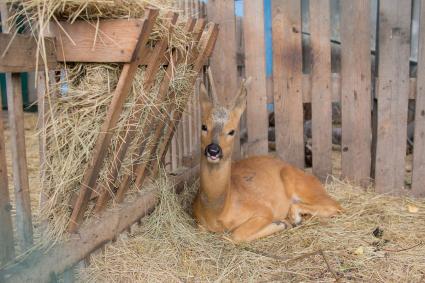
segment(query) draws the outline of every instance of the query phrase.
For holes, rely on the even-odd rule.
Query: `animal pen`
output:
[[[425,0],[367,0],[257,0],[243,1],[243,18],[235,16],[235,0],[129,1],[44,1],[24,0],[1,3],[0,72],[6,73],[8,122],[0,118],[0,282],[46,282],[58,280],[90,282],[121,281],[324,281],[399,281],[422,282],[425,277],[425,200],[425,98]],[[312,218],[301,226],[239,248],[194,226],[188,206],[197,188],[200,152],[200,115],[197,98],[192,96],[194,83],[199,75],[214,88],[222,103],[230,104],[242,77],[253,77],[248,93],[247,110],[241,124],[234,157],[238,159],[255,154],[272,154],[313,173],[327,183],[327,188],[346,208],[345,214],[325,222]],[[29,145],[22,104],[20,72],[37,71],[37,141]],[[36,147],[40,158],[38,187],[28,181],[29,151]],[[266,53],[271,49],[272,76],[266,76]],[[263,28],[267,16],[271,19],[271,30]],[[269,31],[271,35],[271,47],[263,40]],[[37,192],[36,201],[29,196],[33,190]],[[410,39],[415,31],[418,42]],[[4,144],[10,145],[10,157]],[[418,50],[416,58],[410,51]]]

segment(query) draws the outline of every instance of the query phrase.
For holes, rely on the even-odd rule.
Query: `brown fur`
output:
[[[219,232],[230,231],[233,242],[248,242],[288,228],[300,222],[302,214],[318,215],[324,217],[330,217],[343,210],[341,206],[329,196],[324,188],[317,178],[276,158],[265,156],[252,157],[232,163],[231,159],[235,135],[229,135],[230,131],[238,129],[240,117],[246,106],[246,91],[243,84],[234,104],[227,110],[208,98],[205,88],[202,84],[200,94],[202,114],[202,122],[208,131],[202,131],[201,142],[201,152],[204,152],[207,145],[213,142],[221,146],[222,152],[220,160],[212,162],[203,153],[201,159],[201,165],[200,188],[193,204],[194,217],[201,226],[212,232]],[[227,111],[226,115],[217,115],[217,111]],[[216,117],[226,117],[224,120]],[[219,134],[217,129],[221,129]]]

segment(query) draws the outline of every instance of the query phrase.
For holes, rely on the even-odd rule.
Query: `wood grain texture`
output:
[[[128,95],[139,64],[138,59],[130,63],[124,65],[118,82],[105,120],[96,142],[95,146],[93,150],[93,154],[84,173],[82,184],[79,191],[77,200],[73,209],[68,228],[69,232],[75,232],[82,220],[90,198],[93,189],[95,185],[110,143],[114,129],[118,121],[120,115],[122,111],[123,105]],[[135,51],[138,57],[142,57],[146,49],[146,44],[153,27],[159,10],[148,10],[146,18],[142,25],[142,28],[139,37],[139,41],[136,45]]]
[[[34,37],[20,34],[4,34],[0,33],[0,72],[26,72],[44,68],[43,56],[39,54],[37,59],[37,44]],[[46,56],[46,61],[48,69],[54,68],[57,64],[56,53],[54,46],[54,40],[51,38],[45,38]]]
[[[417,76],[418,78],[416,103],[415,114],[415,125],[414,148],[413,165],[412,188],[413,195],[419,197],[425,197],[425,124],[425,0],[421,0],[420,23],[419,45],[418,64],[418,72]]]
[[[248,89],[246,118],[247,116],[248,144],[248,155],[266,154],[268,151],[268,123],[267,102],[266,81],[265,58],[264,25],[264,10],[263,1],[244,1],[244,17],[243,24],[244,34],[249,36],[244,36],[245,48],[245,57],[246,77],[252,77],[252,82]]]
[[[331,93],[331,57],[330,34],[330,0],[316,0],[310,2],[310,21],[312,70],[311,71],[312,103],[312,135],[313,173],[323,181],[328,175],[332,173],[332,126]]]
[[[10,201],[7,170],[6,157],[5,140],[4,133],[3,120],[2,115],[0,115],[0,228],[0,266],[6,264],[9,260],[13,259],[15,254],[13,232],[12,220],[11,215],[12,206]],[[0,98],[0,112],[1,114],[2,105]]]
[[[341,82],[342,92],[341,103],[342,125],[342,175],[352,181],[367,186],[370,180],[371,158],[371,73],[370,35],[371,33],[370,16],[370,0],[358,0],[354,1],[346,0],[341,1]],[[352,26],[356,26],[355,30]]]
[[[30,248],[33,243],[33,232],[31,208],[27,164],[25,140],[22,96],[21,81],[20,74],[15,73],[11,74],[6,74],[7,80],[7,89],[8,111],[10,134],[10,141],[12,156],[13,181],[15,196],[16,218],[17,242],[22,252]]]
[[[75,62],[130,62],[134,59],[133,55],[143,24],[143,20],[129,19],[115,19],[113,20],[102,20],[98,22],[75,21],[74,23],[61,22],[53,26],[53,31],[55,35],[56,39],[57,57],[58,61]]]
[[[404,185],[406,144],[407,128],[407,117],[409,86],[410,29],[411,9],[411,1],[384,0],[380,2],[379,11],[379,62],[378,71],[379,77],[378,94],[378,120],[375,173],[376,183],[376,191],[382,193],[388,193],[399,194],[403,192]]]
[[[220,31],[213,54],[210,59],[210,67],[215,83],[217,95],[219,102],[224,105],[228,105],[233,102],[238,90],[239,85],[238,83],[236,59],[236,43],[235,20],[235,15],[234,11],[235,7],[234,0],[212,0],[207,2],[208,15],[208,19],[213,22],[219,24]],[[236,159],[240,158],[240,139],[235,139],[233,159]]]
[[[272,25],[273,47],[273,80],[275,119],[276,143],[276,151],[279,157],[293,165],[304,169],[304,144],[303,121],[303,102],[302,85],[303,81],[302,68],[301,24],[301,3],[298,1],[284,0],[286,1],[274,0],[272,3]]]

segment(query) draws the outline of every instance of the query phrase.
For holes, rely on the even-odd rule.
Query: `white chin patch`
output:
[[[218,157],[208,156],[207,157],[208,162],[214,163],[218,163],[220,160],[221,159],[217,156]]]

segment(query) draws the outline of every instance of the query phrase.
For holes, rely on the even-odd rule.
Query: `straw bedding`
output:
[[[154,183],[153,188],[161,192],[161,201],[159,206],[149,217],[145,218],[140,227],[134,227],[132,233],[121,236],[114,244],[109,244],[103,253],[92,256],[91,265],[79,271],[80,282],[184,282],[225,281],[250,282],[272,281],[295,282],[333,282],[337,279],[343,282],[423,282],[425,277],[425,200],[416,200],[381,195],[332,179],[327,186],[328,191],[341,202],[346,210],[344,214],[329,220],[311,219],[305,222],[300,226],[254,242],[246,245],[235,246],[217,235],[197,229],[190,214],[190,203],[198,184],[188,187],[182,195],[176,196],[171,191],[170,184],[163,178]]]

